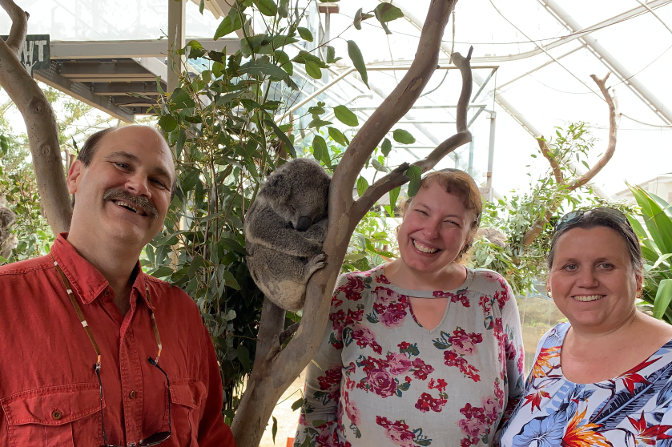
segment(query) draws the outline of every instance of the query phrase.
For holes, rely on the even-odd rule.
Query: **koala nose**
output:
[[[296,228],[297,231],[305,232],[310,226],[312,222],[311,218],[307,216],[303,216],[299,218]]]

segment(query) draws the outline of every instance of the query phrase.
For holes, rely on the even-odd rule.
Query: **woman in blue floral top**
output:
[[[539,446],[600,447],[672,446],[672,327],[637,310],[635,300],[642,288],[642,263],[639,242],[626,217],[618,211],[610,208],[600,208],[589,211],[570,213],[559,221],[554,234],[548,259],[549,273],[547,287],[556,304],[570,322],[558,325],[547,333],[539,343],[534,365],[527,379],[524,396],[499,434],[500,445],[508,447]]]
[[[368,272],[346,274],[339,279],[332,301],[328,326],[318,352],[308,367],[302,411],[295,446],[473,446],[489,446],[496,428],[507,405],[521,395],[523,388],[523,350],[516,300],[505,280],[497,273],[487,270],[471,270],[456,262],[469,247],[478,227],[483,204],[476,184],[466,173],[456,170],[446,170],[426,175],[417,194],[404,208],[404,218],[398,232],[400,258]]]

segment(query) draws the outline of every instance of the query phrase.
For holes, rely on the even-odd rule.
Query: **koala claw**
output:
[[[321,252],[313,257],[308,263],[305,267],[308,279],[310,276],[318,270],[323,268],[327,264],[325,263],[327,257],[325,253]]]

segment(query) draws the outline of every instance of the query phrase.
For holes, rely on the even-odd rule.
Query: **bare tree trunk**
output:
[[[72,212],[58,140],[58,130],[52,109],[43,92],[22,65],[18,57],[26,35],[28,14],[16,5],[13,0],[0,0],[0,5],[8,14],[12,20],[12,26],[7,42],[0,40],[0,83],[23,116],[27,130],[39,194],[48,223],[55,234],[69,229]]]
[[[607,149],[602,156],[589,171],[577,178],[568,180],[564,178],[557,159],[551,153],[546,141],[542,139],[538,140],[541,151],[545,158],[549,161],[555,178],[559,188],[565,188],[565,191],[572,191],[584,185],[594,178],[609,161],[614,154],[617,140],[617,131],[616,108],[615,103],[606,86],[606,82],[610,74],[608,73],[603,79],[599,79],[595,75],[591,75],[591,77],[599,87],[608,105],[610,117],[609,124],[610,122],[609,140]],[[561,203],[557,201],[548,207],[543,217],[535,222],[526,233],[523,238],[523,246],[530,246],[542,231]]]
[[[352,199],[352,191],[356,180],[370,155],[396,122],[410,110],[436,69],[442,36],[449,16],[458,0],[432,0],[413,64],[404,78],[367,121],[353,139],[337,168],[332,180],[329,195],[329,230],[323,248],[328,257],[328,265],[313,276],[308,284],[302,320],[294,336],[285,349],[281,349],[279,334],[284,313],[270,305],[264,304],[260,326],[257,354],[252,372],[232,425],[233,434],[239,447],[257,447],[274,408],[281,395],[306,366],[317,351],[327,324],[332,292],[352,233],[371,205],[385,193],[409,180],[405,173],[410,165],[404,164],[373,184],[357,202]],[[456,53],[453,58],[463,77],[463,85],[458,107],[457,133],[436,148],[427,158],[416,163],[424,172],[430,169],[447,154],[471,140],[466,123],[466,113],[472,85],[470,65],[471,50],[466,58]]]

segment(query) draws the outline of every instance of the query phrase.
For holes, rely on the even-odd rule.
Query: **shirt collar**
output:
[[[78,253],[75,249],[67,240],[68,233],[64,233],[59,234],[51,248],[51,253],[70,283],[71,287],[81,299],[84,304],[90,304],[98,298],[110,284],[99,271]],[[137,274],[132,287],[131,297],[133,297],[133,290],[142,298],[147,306],[154,310],[154,299],[149,300],[147,296],[146,289],[147,284],[146,275],[142,270],[138,260],[135,267]]]

